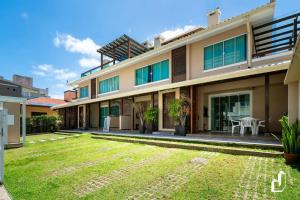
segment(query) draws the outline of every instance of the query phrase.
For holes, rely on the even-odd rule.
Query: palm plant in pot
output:
[[[284,151],[284,157],[286,161],[286,163],[294,163],[298,160],[298,156],[300,148],[300,124],[298,120],[297,119],[295,123],[289,124],[287,116],[283,116],[279,121],[280,121],[282,128],[282,137],[281,141],[283,145]]]
[[[144,120],[145,106],[143,102],[137,102],[133,103],[133,106],[136,112],[140,123],[139,124],[139,133],[145,133],[145,125]]]
[[[152,107],[149,107],[146,111],[144,115],[144,119],[146,124],[146,133],[147,133],[151,134],[153,131],[154,124],[157,123],[158,119],[158,108],[154,107],[150,106]]]
[[[186,134],[186,120],[190,113],[190,107],[191,105],[190,100],[189,98],[185,96],[181,96],[179,99],[175,99],[169,103],[169,116],[173,118],[175,122],[175,131],[174,135],[178,135],[185,136]]]

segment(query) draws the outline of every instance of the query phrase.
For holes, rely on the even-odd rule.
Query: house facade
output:
[[[159,109],[158,131],[174,131],[174,120],[168,115],[168,103],[184,94],[191,99],[191,111],[187,127],[190,133],[197,133],[205,131],[231,132],[231,120],[238,119],[249,116],[265,121],[265,132],[280,132],[280,126],[278,121],[282,116],[294,111],[289,108],[297,106],[290,104],[295,95],[289,87],[294,87],[284,81],[292,60],[299,31],[299,23],[298,14],[291,15],[277,20],[273,20],[275,1],[267,4],[230,19],[220,21],[220,9],[208,13],[208,26],[204,28],[200,27],[185,33],[175,38],[165,41],[160,37],[154,38],[154,46],[150,47],[147,43],[141,44],[124,35],[99,49],[101,59],[100,66],[83,73],[80,79],[69,84],[75,88],[77,98],[67,103],[53,107],[63,118],[64,129],[75,129],[79,128],[92,129],[101,129],[107,116],[111,117],[111,128],[122,130],[137,130],[139,126],[137,114],[133,107],[133,102],[143,102],[147,106],[153,105]],[[299,91],[299,81],[296,87]],[[299,101],[293,101],[298,106]]]

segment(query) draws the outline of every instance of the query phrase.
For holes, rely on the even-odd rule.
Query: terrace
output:
[[[124,34],[124,35],[116,39],[108,44],[97,50],[97,52],[99,52],[101,56],[101,60],[100,65],[85,72],[81,74],[81,78],[91,74],[115,64],[119,62],[121,62],[127,59],[135,57],[148,51],[149,49],[145,46],[139,43],[128,36]],[[106,59],[103,58],[106,57]]]

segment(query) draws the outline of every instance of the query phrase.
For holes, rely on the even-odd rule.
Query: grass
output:
[[[241,199],[283,199],[300,199],[300,180],[299,165],[291,166],[285,166],[283,158],[269,158],[231,155],[201,151],[166,148],[140,144],[94,139],[89,134],[83,134],[77,137],[68,137],[54,141],[50,139],[62,136],[56,134],[30,135],[28,139],[37,143],[28,143],[24,148],[5,150],[5,185],[13,199],[46,199],[62,199],[150,199],[154,197],[161,199]],[[271,193],[270,188],[272,179],[276,177],[279,169],[287,173],[287,185],[283,193]],[[197,160],[200,162],[191,162],[196,158],[205,158]],[[42,138],[47,141],[39,142]]]

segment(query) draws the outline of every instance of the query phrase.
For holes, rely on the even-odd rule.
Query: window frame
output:
[[[135,72],[135,87],[138,87],[146,85],[160,82],[165,81],[170,79],[170,59],[166,59],[156,62],[154,62],[150,64],[140,67],[135,69],[134,74]],[[154,81],[153,80],[153,65],[156,64],[161,63],[160,66],[160,72],[162,77],[162,65],[163,67],[162,63],[166,61],[168,61],[168,77],[166,78]],[[148,77],[150,74],[150,78],[148,78],[148,82],[139,84],[137,84],[137,71],[147,67],[149,67],[149,72]]]
[[[98,95],[101,95],[110,93],[114,92],[119,91],[120,87],[120,76],[118,75],[102,80],[99,80],[98,83]],[[101,92],[101,84],[102,86],[101,82],[105,82],[104,81],[108,82],[105,84],[109,84],[105,87],[107,87],[107,91],[105,92]],[[115,80],[119,80],[117,82],[117,87],[113,89],[112,83],[113,85],[113,79],[116,79],[114,78],[119,78]]]
[[[205,45],[203,48],[203,72],[212,71],[218,69],[220,69],[232,66],[243,64],[246,62],[247,62],[247,56],[248,48],[247,39],[248,35],[247,33],[243,33],[238,35],[237,35],[227,38],[223,40],[218,41],[214,43],[208,44],[210,45]],[[241,36],[245,36],[245,60],[236,62],[236,57],[234,57],[234,63],[229,64],[225,65],[225,42],[231,40],[231,39],[235,39],[234,42],[234,54],[236,51],[236,38],[237,38]],[[223,56],[222,56],[223,61],[223,65],[216,67],[214,67],[214,45],[219,44],[219,43],[223,43]],[[212,47],[213,56],[212,61],[212,67],[207,69],[205,67],[205,48],[207,48],[208,47]]]
[[[87,84],[86,86],[80,87],[79,98],[81,99],[90,97],[89,96],[89,87]],[[86,89],[87,91],[87,95],[86,96],[82,96],[82,89]]]

